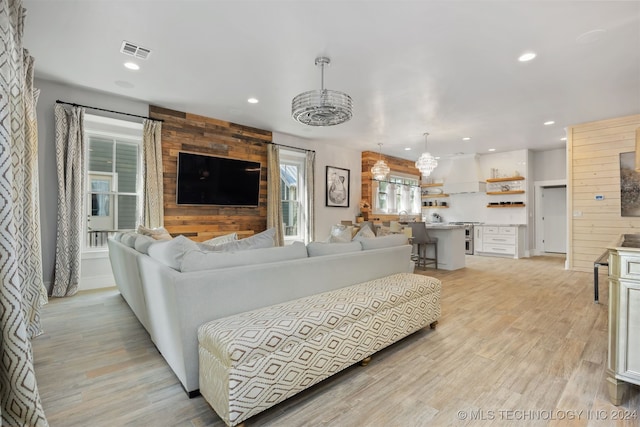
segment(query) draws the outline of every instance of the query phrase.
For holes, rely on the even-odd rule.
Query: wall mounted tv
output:
[[[215,205],[238,206],[258,206],[259,196],[261,164],[256,162],[184,152],[178,152],[177,181],[177,204],[184,205]]]

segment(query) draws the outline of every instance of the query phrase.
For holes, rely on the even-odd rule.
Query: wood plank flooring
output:
[[[426,328],[377,353],[367,367],[353,366],[246,422],[247,426],[450,426],[516,425],[521,426],[640,426],[640,389],[632,385],[620,408],[609,404],[606,387],[607,323],[608,292],[604,273],[600,281],[600,304],[593,304],[593,279],[590,273],[564,271],[564,258],[538,257],[520,260],[467,256],[467,268],[452,272],[431,269],[415,272],[440,278],[443,282],[442,315],[436,330]],[[188,399],[181,386],[151,342],[148,335],[115,289],[85,292],[71,298],[53,299],[42,309],[44,334],[33,340],[36,375],[45,411],[51,427],[98,426],[224,426],[202,397]],[[636,419],[612,420],[636,411]]]

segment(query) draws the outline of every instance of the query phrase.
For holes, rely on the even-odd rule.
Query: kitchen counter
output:
[[[428,230],[433,229],[440,229],[444,230],[457,229],[463,229],[466,227],[463,225],[452,224],[442,223],[425,223],[425,225]]]
[[[465,267],[465,229],[464,225],[458,225],[442,223],[425,223],[429,236],[439,239],[437,243],[438,257],[438,269],[449,270],[456,270]],[[428,246],[427,256],[432,258],[434,255],[432,246]]]

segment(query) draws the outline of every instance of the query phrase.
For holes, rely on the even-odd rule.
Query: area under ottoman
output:
[[[405,273],[401,273],[336,290],[216,320],[202,325],[198,330],[200,392],[227,425],[233,426],[313,385],[427,325],[434,326],[440,315],[441,281],[432,277]]]

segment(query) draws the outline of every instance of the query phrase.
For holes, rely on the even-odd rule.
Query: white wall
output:
[[[325,141],[318,141],[299,138],[291,135],[273,132],[273,143],[275,143],[316,151],[315,202],[315,241],[326,239],[330,233],[331,226],[343,220],[349,220],[354,221],[359,209],[359,203],[361,199],[361,151],[342,147],[337,145],[329,144]],[[326,166],[334,166],[350,170],[350,191],[348,208],[326,207]]]
[[[566,179],[566,148],[560,148],[560,149],[541,151],[536,151],[532,152],[533,164],[533,181],[545,181]]]
[[[81,104],[144,116],[148,115],[148,104],[123,97],[113,96],[83,88],[75,87],[35,78],[35,85],[40,91],[37,107],[38,137],[40,207],[43,274],[45,285],[49,290],[53,280],[55,261],[55,247],[57,228],[57,181],[55,157],[55,134],[54,107],[56,100]],[[139,122],[142,120],[124,116],[100,112],[100,115]],[[83,275],[95,269],[83,269]],[[88,288],[81,285],[84,290]]]

